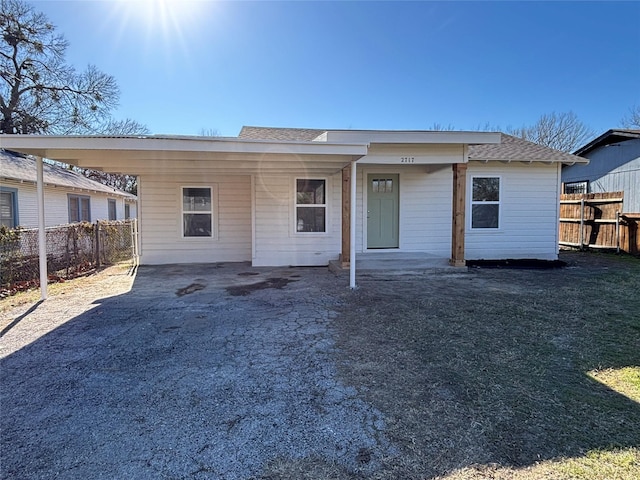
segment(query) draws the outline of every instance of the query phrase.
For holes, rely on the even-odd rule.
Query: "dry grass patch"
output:
[[[342,381],[356,387],[363,397],[385,414],[387,438],[399,449],[399,455],[384,459],[376,478],[566,478],[584,471],[593,478],[618,478],[607,473],[616,467],[624,479],[638,478],[637,456],[640,443],[640,405],[635,398],[600,378],[589,376],[588,372],[620,372],[627,385],[632,384],[640,364],[640,260],[611,256],[569,256],[569,267],[561,270],[473,270],[466,275],[375,277],[360,280],[361,289],[349,298],[336,324]],[[627,465],[632,473],[627,474],[621,465]]]
[[[541,462],[529,467],[517,468],[502,467],[495,465],[486,465],[467,467],[444,476],[437,477],[437,480],[536,480],[544,479],[555,480],[635,480],[640,478],[640,450],[635,448],[607,451],[597,450],[589,452],[584,457]]]
[[[619,393],[626,396],[632,400],[640,403],[640,367],[625,367],[617,369],[609,368],[610,369],[596,370],[589,372],[589,376],[600,382]]]

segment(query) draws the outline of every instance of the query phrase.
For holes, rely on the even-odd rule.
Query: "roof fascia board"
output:
[[[368,144],[361,142],[300,142],[266,141],[210,137],[211,138],[191,137],[113,137],[79,136],[0,135],[0,148],[48,158],[55,158],[54,152],[60,150],[88,150],[151,151],[195,152],[257,154],[327,155],[336,154],[341,155],[362,156],[367,154]]]
[[[577,150],[573,152],[573,155],[577,155],[579,156],[588,152],[603,145],[608,138],[612,136],[627,137],[630,139],[640,138],[640,133],[637,133],[626,130],[611,129],[606,132]]]

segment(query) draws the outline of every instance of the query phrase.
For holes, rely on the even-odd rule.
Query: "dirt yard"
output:
[[[183,368],[173,387],[161,387],[168,400],[191,402],[191,409],[172,413],[172,454],[151,452],[148,459],[119,472],[159,474],[161,478],[214,478],[227,442],[246,463],[223,478],[447,479],[640,479],[640,259],[604,254],[566,253],[562,257],[568,266],[553,270],[481,269],[431,275],[361,275],[357,292],[348,291],[346,280],[323,271],[293,269],[277,276],[239,270],[231,284],[213,286],[208,279],[186,269],[165,292],[157,272],[148,276],[144,288],[122,267],[54,287],[46,305],[49,321],[37,323],[37,293],[0,300],[0,343],[6,376],[19,391],[31,392],[13,412],[42,416],[49,423],[57,417],[51,408],[66,409],[72,392],[44,399],[47,416],[28,406],[37,396],[38,384],[28,385],[14,366],[44,367],[33,363],[38,345],[51,349],[51,362],[82,338],[73,361],[56,371],[64,390],[76,384],[69,421],[81,410],[100,420],[93,431],[92,423],[64,425],[64,434],[89,444],[122,428],[127,438],[138,430],[151,439],[167,428],[167,419],[151,424],[151,410],[162,419],[161,404],[150,405],[135,397],[122,402],[133,419],[108,426],[123,409],[110,410],[124,391],[115,390],[111,399],[100,400],[92,382],[90,404],[84,404],[82,384],[89,378],[121,382],[129,376],[151,382],[170,380],[176,369]],[[11,425],[12,437],[3,437],[2,462],[31,478],[44,478],[54,471],[32,455],[50,432],[23,433],[19,424]],[[75,470],[62,471],[59,478],[71,478],[80,471],[106,475],[108,464],[135,455],[100,442],[92,470],[81,470],[83,443],[75,439],[56,454],[50,440],[45,451],[64,464],[65,454],[79,459]],[[241,403],[226,406],[219,430],[212,418],[199,430],[182,428],[228,401],[229,395]],[[249,385],[222,398],[215,391],[221,367],[228,373],[224,389],[231,392],[263,363],[269,367]],[[182,443],[200,442],[205,446],[181,457]],[[250,411],[264,411],[277,406],[262,429],[263,413],[252,419]],[[21,466],[19,455],[28,446],[30,464]],[[340,432],[335,444],[326,443],[328,431]],[[214,453],[213,433],[226,435]],[[196,367],[200,385],[187,381]],[[269,356],[271,349],[283,358],[281,365]],[[123,364],[121,359],[136,357],[137,365]],[[144,324],[132,324],[137,315],[144,315]],[[137,400],[148,413],[134,412]],[[63,378],[73,372],[72,384]]]

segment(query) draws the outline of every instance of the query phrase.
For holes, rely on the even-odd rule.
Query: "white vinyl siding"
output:
[[[364,252],[366,243],[366,192],[363,196],[363,180],[369,174],[399,174],[399,189],[400,193],[399,212],[399,247],[393,251],[408,252],[421,252],[446,257],[450,256],[451,247],[452,169],[451,165],[390,166],[380,165],[367,165],[357,167],[357,211],[356,252]]]
[[[208,173],[203,170],[178,168],[170,174],[141,173],[139,179],[140,230],[142,263],[149,264],[238,262],[251,260],[251,177],[247,175],[236,175]],[[213,186],[214,203],[218,207],[214,212],[214,227],[215,237],[183,237],[182,232],[182,186]]]
[[[69,213],[68,194],[83,195],[91,197],[91,215],[92,221],[108,219],[108,198],[116,199],[117,218],[124,218],[124,199],[120,197],[114,197],[102,193],[88,192],[57,186],[45,185],[45,226],[52,226],[61,225],[69,223]],[[19,225],[25,228],[36,228],[38,224],[37,197],[36,185],[31,183],[25,183],[9,180],[2,180],[2,186],[17,189],[18,195]]]
[[[495,162],[483,163],[470,161],[467,173],[468,187],[473,177],[500,177],[500,229],[472,229],[468,220],[465,238],[465,256],[466,260],[491,259],[532,259],[553,260],[557,259],[558,250],[557,237],[558,225],[559,164],[550,165],[539,163],[528,164],[516,162],[506,165]],[[467,190],[467,207],[470,203],[470,186]],[[471,213],[467,209],[467,217]]]
[[[314,266],[327,265],[330,260],[337,259],[341,249],[341,173],[328,176],[313,176],[314,179],[326,178],[326,233],[297,234],[296,229],[295,200],[295,179],[305,178],[300,175],[262,175],[256,178],[255,187],[255,256],[252,263],[256,266]]]

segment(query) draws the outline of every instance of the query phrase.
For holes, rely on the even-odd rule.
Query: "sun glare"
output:
[[[199,23],[202,7],[206,2],[202,0],[117,0],[118,14],[122,21],[121,28],[137,28],[144,32],[149,41],[163,40],[168,43],[184,45],[189,32]]]

